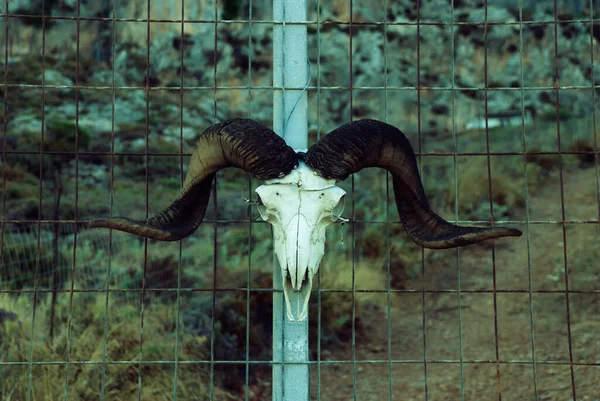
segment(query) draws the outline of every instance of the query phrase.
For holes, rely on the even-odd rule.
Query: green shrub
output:
[[[573,112],[573,111],[566,107],[561,107],[559,111],[558,116],[559,121],[565,121],[573,119],[576,117]],[[555,109],[549,110],[549,109],[538,114],[538,119],[544,121],[556,121],[557,117],[557,113]]]
[[[46,19],[45,25],[41,17],[42,15],[49,16],[51,13],[52,9],[56,2],[56,0],[47,0],[43,1],[33,1],[29,7],[20,7],[13,11],[14,14],[30,16],[32,17],[23,17],[18,20],[25,24],[40,29],[44,26],[47,30],[57,23],[55,20]]]

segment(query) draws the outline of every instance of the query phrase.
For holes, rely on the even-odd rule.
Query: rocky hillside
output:
[[[371,87],[411,88],[419,85],[429,88],[470,88],[454,92],[447,90],[421,90],[421,121],[423,130],[451,128],[453,114],[460,130],[467,121],[482,115],[486,93],[472,89],[486,87],[489,113],[521,108],[522,94],[525,107],[539,117],[555,114],[556,94],[552,86],[585,87],[600,82],[600,64],[591,62],[599,59],[600,25],[581,22],[560,22],[557,27],[546,22],[553,20],[553,2],[523,1],[524,9],[519,12],[517,0],[499,1],[488,7],[487,18],[490,23],[507,22],[513,25],[490,25],[486,38],[483,27],[484,12],[479,1],[455,1],[453,11],[446,0],[423,0],[418,13],[410,0],[392,2],[385,13],[383,0],[368,4],[360,2],[350,9],[346,0],[323,1],[319,15],[310,7],[309,17],[327,24],[310,26],[312,84],[326,88]],[[41,76],[28,76],[33,68],[26,59],[31,55],[37,63],[44,38],[46,55],[72,64],[78,49],[81,64],[77,76],[60,69],[46,79],[46,85],[112,85],[114,66],[116,86],[178,87],[181,83],[193,87],[270,85],[271,47],[271,24],[223,23],[216,27],[211,23],[152,23],[149,30],[145,22],[119,21],[115,25],[109,20],[84,20],[78,25],[73,19],[45,20],[45,38],[42,34],[42,20],[33,16],[9,19],[8,37],[0,37],[2,42],[8,41],[9,84],[41,83]],[[351,111],[349,93],[332,89],[320,91],[320,104],[312,103],[311,123],[315,124],[319,109],[322,125],[328,128],[352,117],[385,117],[382,90],[354,91]],[[83,2],[78,6],[74,0],[49,0],[44,2],[46,14],[58,17],[110,18],[113,14],[111,1]],[[416,130],[417,98],[415,90],[392,90],[387,93],[388,119],[409,131]],[[215,19],[246,19],[249,13],[244,1],[225,2],[215,9],[211,1],[192,2],[182,13],[188,19],[207,21]],[[128,2],[115,8],[116,18],[140,18],[176,19],[182,16],[181,1],[152,2],[149,11],[143,1]],[[248,114],[247,91],[217,91],[217,118],[224,118],[238,114]],[[591,90],[562,91],[559,99],[568,114],[583,116],[590,114],[592,101]],[[559,2],[558,17],[560,21],[589,18],[588,1]],[[185,92],[203,116],[212,121],[209,111],[214,111],[214,93]],[[253,94],[253,105],[250,111],[257,119],[270,120],[270,94],[258,91]],[[10,1],[9,12],[21,15],[39,15],[43,11],[41,0]],[[186,113],[194,108],[184,108],[185,137],[208,122]],[[255,1],[253,13],[254,21],[272,18],[267,2]],[[462,25],[421,25],[418,38],[415,23],[418,17],[423,23],[459,21]],[[117,101],[127,101],[129,108],[144,110],[145,102],[128,101],[118,92]],[[179,119],[166,112],[165,120],[177,123]],[[83,97],[82,108],[95,108]],[[519,91],[521,87],[540,87],[546,89]],[[355,24],[349,32],[350,11]],[[517,22],[523,16],[522,32]],[[107,99],[94,99],[104,105]],[[161,127],[153,125],[153,130],[161,131]],[[506,92],[495,88],[511,88]],[[487,75],[484,67],[487,56]]]
[[[246,1],[219,2],[217,10],[209,0],[194,3],[182,11],[186,18],[208,21],[216,17],[242,22],[218,23],[167,23],[120,20],[112,23],[113,1],[81,2],[62,0],[37,0],[9,1],[9,12],[21,16],[8,19],[8,29],[0,28],[0,41],[8,56],[2,51],[0,73],[8,85],[0,87],[0,112],[4,112],[7,150],[29,153],[7,156],[8,165],[20,165],[28,174],[39,175],[39,154],[43,135],[44,150],[74,152],[76,139],[80,152],[101,152],[105,155],[82,154],[78,162],[79,183],[108,185],[109,164],[115,165],[116,175],[136,179],[146,175],[145,159],[134,154],[144,152],[175,154],[191,151],[196,136],[213,121],[246,115],[270,125],[272,117],[271,36],[272,24],[258,22],[272,17],[267,1],[254,1],[253,24],[242,21],[249,16]],[[561,120],[578,119],[591,126],[594,106],[597,110],[600,91],[593,92],[590,86],[600,84],[600,24],[571,20],[589,18],[588,1],[559,2],[558,24],[548,23],[554,19],[553,2],[523,1],[524,8],[519,11],[516,0],[497,2],[486,11],[490,23],[506,22],[510,25],[488,25],[487,36],[482,25],[485,15],[481,1],[455,0],[453,10],[446,0],[421,0],[418,13],[411,0],[388,2],[356,2],[351,9],[347,0],[322,1],[319,15],[311,4],[309,18],[323,23],[308,25],[311,84],[309,91],[309,124],[313,138],[353,118],[382,118],[401,128],[414,141],[419,127],[425,138],[450,138],[453,128],[462,133],[467,124],[484,116],[487,98],[487,111],[494,114],[524,108],[534,121],[555,120],[558,100]],[[150,11],[142,1],[120,2],[114,9],[117,19],[157,18],[178,18],[181,14],[180,1],[174,0],[171,8],[167,2],[152,2]],[[147,163],[150,177],[172,177],[180,175],[180,159],[154,157]],[[74,175],[74,155],[46,162]],[[591,136],[591,132],[563,132],[563,143],[568,145],[579,136]],[[43,13],[63,19],[42,19],[35,16]],[[108,154],[113,151],[127,154],[111,160]],[[72,18],[78,15],[89,19],[78,22]],[[564,87],[557,96],[555,84]],[[30,215],[24,209],[14,216]],[[43,178],[53,178],[47,168]],[[452,18],[461,24],[446,25]],[[32,194],[38,192],[33,179]],[[352,12],[353,26],[348,24]]]

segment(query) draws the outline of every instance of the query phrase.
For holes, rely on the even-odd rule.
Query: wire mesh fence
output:
[[[347,193],[345,223],[328,227],[326,251],[309,305],[311,394],[313,400],[471,399],[594,400],[600,398],[600,183],[598,112],[600,6],[597,1],[377,1],[309,0],[307,18],[310,67],[308,94],[309,145],[347,121],[373,117],[399,127],[409,138],[419,159],[422,180],[434,210],[446,219],[463,224],[511,225],[526,233],[520,238],[444,251],[423,250],[408,239],[397,217],[387,172],[368,169],[339,184]],[[156,1],[0,1],[0,109],[2,113],[2,200],[0,292],[0,394],[2,399],[270,399],[271,389],[272,242],[270,226],[260,220],[252,201],[258,181],[239,169],[220,170],[203,225],[192,236],[175,243],[147,242],[119,232],[86,230],[85,223],[94,217],[112,215],[143,219],[160,211],[178,195],[197,135],[211,124],[235,117],[249,117],[270,126],[273,116],[272,33],[275,23],[270,2]]]

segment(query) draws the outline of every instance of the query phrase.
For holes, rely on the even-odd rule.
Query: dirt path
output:
[[[596,224],[568,224],[566,229],[569,290],[595,290],[595,293],[569,293],[569,322],[568,326],[564,276],[564,242],[562,225],[530,224],[529,248],[527,238],[497,241],[494,250],[487,244],[457,250],[437,251],[432,256],[426,251],[425,276],[409,281],[407,289],[455,290],[457,286],[456,263],[460,260],[461,278],[460,317],[457,293],[401,293],[394,297],[391,307],[389,349],[387,316],[382,312],[366,323],[368,334],[356,344],[356,364],[321,365],[320,400],[352,400],[355,385],[357,401],[390,400],[390,387],[395,400],[460,400],[463,391],[466,400],[534,400],[537,391],[537,400],[573,400],[572,375],[578,400],[600,401],[600,259],[592,258],[588,261],[582,247],[600,243],[600,227]],[[595,168],[564,172],[565,213],[567,220],[598,220],[599,211]],[[530,198],[530,221],[557,221],[562,219],[559,177],[548,178],[547,186]],[[352,361],[351,347],[344,350],[324,355],[322,359]],[[317,368],[312,377],[313,399],[317,399]],[[556,291],[529,294],[530,276],[532,289]],[[569,362],[571,358],[576,364],[571,372]],[[410,361],[388,363],[388,355],[393,360]],[[497,291],[494,295],[494,267]],[[425,348],[428,364],[423,364]],[[365,359],[382,363],[364,363]],[[535,351],[535,364],[531,363]],[[462,356],[463,364],[457,363]]]

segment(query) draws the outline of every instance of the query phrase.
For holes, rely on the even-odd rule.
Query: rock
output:
[[[528,50],[528,59],[532,61],[525,65],[523,70],[524,80],[527,83],[536,83],[536,85],[552,85],[553,83],[549,77],[553,77],[554,73],[553,57],[554,49],[546,47],[530,47]]]
[[[500,112],[519,108],[520,104],[520,93],[517,91],[508,91],[492,90],[488,92],[488,109],[489,113]],[[481,98],[484,99],[483,92]]]
[[[59,3],[61,10],[74,12],[77,10],[77,6],[78,0],[61,0]]]
[[[152,91],[147,105],[145,90],[117,90],[114,102],[115,145],[117,151],[145,150],[146,116],[148,112],[151,145],[179,147],[180,135],[179,120],[183,113],[184,151],[189,151],[197,135],[214,122],[248,115],[268,125],[272,118],[272,96],[269,90],[251,90],[251,104],[246,90],[218,90],[216,103],[212,86],[246,86],[250,77],[252,86],[271,86],[272,24],[254,24],[229,23],[218,25],[216,35],[214,24],[186,25],[183,37],[180,29],[157,28],[153,33],[150,45],[150,75],[146,77],[147,50],[145,29],[132,28],[133,24],[122,24],[114,55],[106,60],[114,61],[116,86],[140,85],[177,87],[181,84],[210,88],[206,90],[185,90],[183,112],[173,91]],[[416,25],[387,25],[387,37],[382,26],[356,25],[350,34],[347,25],[326,24],[321,26],[319,44],[314,25],[309,27],[309,56],[311,60],[312,83],[331,88],[319,92],[319,106],[313,91],[309,96],[309,126],[329,127],[360,117],[384,118],[384,93],[379,90],[358,90],[354,92],[351,111],[347,86],[384,86],[386,74],[389,87],[448,87],[454,83],[459,87],[483,87],[483,25],[442,26],[421,25],[418,40]],[[517,25],[502,26],[490,25],[488,32],[488,75],[490,112],[520,107],[522,95],[528,109],[551,114],[555,103],[553,91],[494,91],[494,87],[519,87],[521,83],[521,54]],[[590,86],[592,78],[600,84],[600,63],[590,64],[590,39],[588,23],[563,23],[558,24],[559,78],[560,85]],[[438,130],[450,128],[454,117],[458,126],[478,116],[484,92],[460,90],[454,92],[455,110],[451,106],[451,91],[421,91],[422,126]],[[523,26],[523,75],[525,86],[552,86],[555,81],[553,25],[529,24]],[[45,80],[47,84],[60,86],[57,90],[49,89],[45,111],[48,118],[75,119],[74,89],[67,88],[74,85],[73,61],[64,51],[52,52],[51,44],[47,49]],[[79,126],[91,134],[93,146],[99,146],[109,138],[113,125],[113,99],[111,90],[81,89],[79,100]],[[40,137],[41,121],[32,110],[39,114],[38,90],[28,90],[21,94],[9,90],[8,101],[10,138],[15,138],[20,143]],[[485,16],[479,0],[454,0],[455,9],[451,12],[448,0],[420,0],[420,21],[465,21],[482,25]],[[515,22],[522,2],[525,20],[553,21],[553,5],[533,0],[505,0],[487,9],[488,22]],[[388,21],[411,24],[418,20],[414,0],[390,1],[386,10],[365,3],[354,6],[354,21]],[[416,129],[416,91],[394,90],[387,91],[388,119],[413,133]],[[79,72],[81,83],[104,86],[113,85],[113,73],[106,63],[92,63]],[[80,7],[81,15],[105,15],[104,2],[79,2],[66,0],[52,3],[52,12],[72,17],[74,6]],[[561,91],[560,105],[568,104],[574,114],[589,113],[590,91]],[[70,42],[72,21],[58,20],[47,32]],[[338,19],[349,11],[327,3],[319,10],[321,21]],[[82,54],[94,55],[93,46],[108,36],[97,34],[82,21],[81,29],[91,36]],[[145,17],[134,2],[117,7],[117,14],[127,18]],[[40,0],[11,0],[11,8],[36,6]],[[22,83],[35,83],[42,70],[29,68],[30,77]],[[213,10],[193,11],[200,20],[214,17]],[[270,19],[269,14],[254,7],[254,19]],[[9,73],[24,62],[16,59],[10,64]],[[36,38],[42,36],[38,28],[28,26]],[[417,39],[420,44],[419,66],[416,59]],[[352,79],[350,83],[350,53],[353,61]],[[36,39],[26,45],[39,49]],[[308,19],[317,19],[314,10]],[[105,26],[95,21],[89,25]],[[455,49],[450,48],[454,37]]]
[[[421,0],[420,5],[419,16],[422,21],[436,21],[447,22],[451,21],[452,13],[451,6],[450,2],[446,2],[437,0]],[[414,6],[415,2],[411,2],[411,6],[409,6],[412,11],[409,15],[413,14],[413,19],[417,20],[416,19],[416,10]]]
[[[349,76],[349,42],[348,37],[336,29],[325,32],[321,32],[320,39],[320,43],[317,42],[317,35],[312,35],[308,37],[308,51],[310,60],[316,60],[318,55],[317,51],[320,46],[320,70],[317,72],[317,66],[313,63],[311,66],[313,78],[317,76],[320,72],[322,85],[349,85],[350,81]]]
[[[253,24],[251,33],[247,27],[236,28],[232,27],[219,32],[218,37],[223,41],[231,45],[236,50],[233,55],[233,67],[239,68],[243,71],[247,71],[249,57],[252,56],[252,64],[253,74],[263,70],[270,70],[272,61],[272,27],[267,24]],[[249,39],[251,39],[252,47],[249,46]]]
[[[402,39],[416,36],[416,30],[414,25],[388,25],[387,29],[388,35]],[[403,16],[396,16],[393,22],[396,23],[407,23],[412,21]]]
[[[487,6],[487,22],[516,22],[516,20],[512,14],[506,9],[492,6]],[[485,8],[479,8],[470,12],[467,18],[467,22],[474,23],[484,23],[485,19]]]
[[[505,87],[521,87],[521,60],[519,54],[512,54],[505,57],[507,58],[503,68],[494,68],[492,73],[488,73],[488,86],[492,88]],[[495,59],[492,59],[491,63],[493,63]]]
[[[600,64],[599,64],[595,62],[594,61],[593,66],[591,61],[586,61],[582,63],[582,68],[585,78],[591,82],[594,81],[595,85],[599,85],[600,83]]]
[[[77,177],[80,183],[81,184],[89,186],[96,185],[109,185],[109,181],[110,177],[106,166],[101,164],[99,165],[88,163],[81,161],[76,165],[75,160],[71,160],[65,169],[64,174],[72,178]]]
[[[71,118],[75,119],[77,113],[77,109],[75,104],[70,102],[64,103],[47,109],[47,115],[50,116],[55,115],[60,116],[63,118]],[[85,103],[81,101],[79,103],[79,112],[80,118],[85,112]]]
[[[434,103],[431,108],[431,112],[436,115],[448,115],[449,113],[449,108],[447,104],[443,103]]]
[[[584,76],[582,69],[578,66],[571,63],[569,59],[560,58],[558,59],[559,79],[559,84],[562,86],[588,86],[592,83]]]
[[[90,134],[92,138],[98,137],[100,135],[104,133],[110,133],[112,130],[112,122],[110,118],[106,118],[106,116],[84,116],[79,118],[79,124],[80,128],[86,129]],[[115,131],[119,131],[119,126],[115,124]]]
[[[552,3],[540,2],[536,7],[531,19],[534,21],[545,22],[554,20],[553,11],[553,7]]]
[[[199,34],[185,34],[182,42],[181,32],[171,32],[156,36],[150,44],[149,61],[150,66],[149,77],[151,86],[178,86],[181,82],[181,74],[183,73],[184,84],[194,86],[209,86],[214,84],[214,62],[217,61],[217,82],[223,82],[232,77],[235,72],[233,66],[234,50],[230,43],[224,41],[226,34],[219,32],[217,36],[218,40],[215,48],[215,34],[213,26],[208,24],[203,24]],[[138,85],[146,85],[146,48],[128,45],[119,47],[116,51],[115,63],[117,70],[124,76],[126,81]],[[236,55],[245,48],[247,54],[247,41],[235,51]],[[232,29],[220,26],[219,29]],[[183,71],[181,71],[182,61],[183,54]],[[253,27],[253,38],[255,33],[255,27]]]
[[[145,121],[146,115],[146,105],[145,94],[141,91],[130,91],[125,98],[119,97],[115,99],[114,112],[114,117],[115,123]],[[100,109],[100,113],[105,116],[112,116],[113,109],[112,104],[107,104]]]
[[[474,63],[469,59],[465,59],[463,62],[463,68],[458,69],[457,73],[456,82],[457,86],[472,88],[479,87],[483,87],[483,82],[480,81],[475,72],[476,67]]]
[[[51,69],[46,69],[43,74],[45,81],[45,85],[64,86],[69,86],[66,88],[60,88],[52,89],[52,91],[57,91],[62,94],[66,95],[71,94],[74,90],[73,88],[69,88],[74,85],[73,81],[69,78],[65,76],[59,71]],[[40,73],[40,81],[43,79]]]
[[[355,86],[383,86],[384,82],[383,70],[384,64],[384,57],[383,52],[384,38],[381,32],[377,31],[371,31],[361,30],[353,41],[353,77]]]
[[[518,34],[519,29],[518,25],[488,25],[488,31],[487,38],[489,47],[499,51],[506,41]],[[487,13],[487,22],[516,22],[516,19],[507,9],[498,7],[488,6]],[[483,24],[485,21],[485,10],[481,7],[470,12],[467,17],[467,22],[474,23],[479,23]],[[484,25],[478,25],[471,37],[480,44],[484,44]]]
[[[141,153],[141,154],[145,153],[146,149],[146,139],[144,138],[139,138],[129,141],[129,146],[131,150],[131,152],[137,153]]]
[[[98,70],[93,72],[88,78],[88,82],[90,85],[105,86],[113,86],[113,71],[109,70]],[[119,73],[115,71],[114,78],[114,85],[118,87],[127,86],[124,77]]]
[[[181,128],[178,126],[172,126],[164,129],[163,131],[164,139],[170,142],[178,144],[182,135],[184,140],[193,141],[199,133],[198,130],[191,127],[185,126]]]
[[[367,2],[357,2],[353,8],[353,21],[360,22],[377,22],[382,21],[385,17],[385,10],[381,7],[375,7],[371,4]]]
[[[41,135],[42,125],[42,120],[33,115],[29,114],[25,112],[23,112],[9,122],[7,126],[7,135],[13,135],[20,138],[27,137],[31,136],[32,137]]]
[[[18,315],[14,312],[8,310],[2,309],[0,309],[0,325],[2,325],[7,321],[15,321],[18,319]]]

